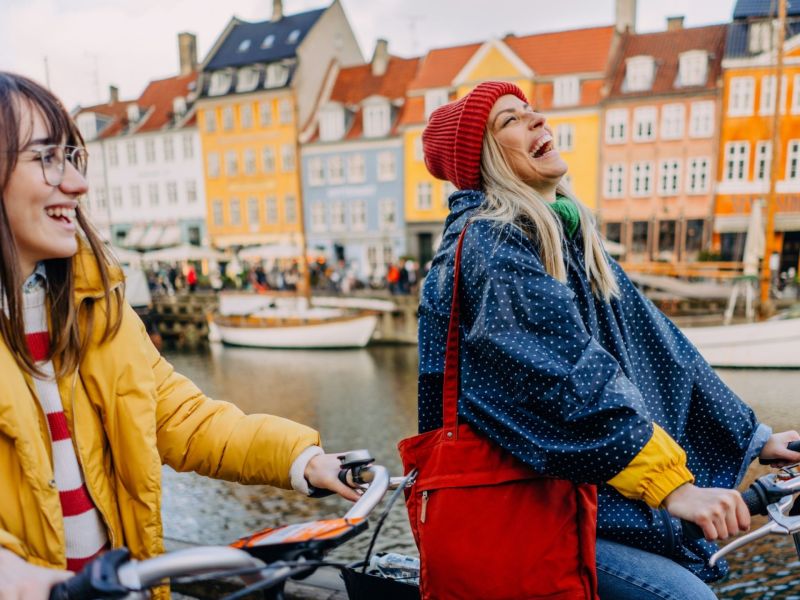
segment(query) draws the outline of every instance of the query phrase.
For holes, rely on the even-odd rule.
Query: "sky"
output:
[[[0,70],[15,71],[47,84],[71,108],[107,101],[109,84],[118,86],[121,99],[136,98],[150,81],[178,74],[177,34],[184,30],[198,35],[198,56],[201,61],[232,16],[254,22],[271,18],[273,0],[0,0]],[[340,0],[367,61],[372,55],[376,38],[388,39],[390,53],[402,56],[420,56],[430,49],[502,37],[509,33],[520,35],[614,23],[614,0]],[[734,0],[638,0],[636,31],[663,31],[668,16],[685,16],[685,27],[727,22],[733,13]],[[283,0],[284,15],[327,6],[331,0]]]

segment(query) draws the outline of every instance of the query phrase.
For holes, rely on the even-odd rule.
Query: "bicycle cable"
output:
[[[334,567],[341,570],[347,567],[347,563],[327,561],[293,561],[289,562],[283,562],[277,567],[272,565],[256,570],[248,569],[251,573],[280,568],[293,568],[292,572],[279,579],[269,579],[256,582],[237,591],[229,595],[222,597],[221,600],[238,600],[252,593],[271,587],[289,579],[295,574],[310,568],[316,569],[320,567]],[[194,578],[189,581],[197,581]],[[228,576],[224,572],[223,575]],[[231,576],[235,574],[231,572]]]

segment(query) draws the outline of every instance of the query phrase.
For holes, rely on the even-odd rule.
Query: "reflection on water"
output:
[[[312,425],[322,432],[324,444],[329,451],[368,447],[376,458],[398,476],[402,467],[396,450],[397,441],[416,432],[416,380],[417,356],[415,347],[378,346],[354,351],[277,351],[214,347],[209,354],[173,355],[169,357],[178,370],[191,378],[209,396],[234,402],[246,412],[268,412]],[[225,543],[261,527],[342,515],[348,503],[335,497],[312,501],[295,494],[263,486],[244,486],[164,469],[164,525],[166,537],[198,543]],[[771,537],[742,549],[731,558],[732,575],[714,588],[722,600],[753,600],[765,598],[800,600],[800,564],[790,538]],[[800,387],[800,373],[785,371],[721,371],[722,378],[753,407],[760,419],[778,429],[800,429],[800,413],[796,401]],[[385,524],[376,547],[380,550],[415,552],[401,499]],[[350,560],[362,557],[370,540],[366,534],[336,551],[333,557]],[[748,474],[748,481],[764,472],[767,468],[754,465]]]

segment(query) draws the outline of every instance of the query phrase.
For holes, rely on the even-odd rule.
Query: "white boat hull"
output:
[[[682,331],[712,366],[717,367],[742,368],[773,368],[800,369],[800,319],[787,319],[747,324],[713,327],[687,328]]]
[[[273,327],[267,326],[229,326],[219,321],[214,323],[214,328],[222,342],[229,345],[268,348],[324,349],[341,348],[359,348],[367,345],[377,325],[377,316],[371,314],[347,319],[332,319],[329,323],[325,321],[303,324]]]

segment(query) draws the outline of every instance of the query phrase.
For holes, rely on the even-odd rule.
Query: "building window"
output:
[[[232,76],[230,72],[226,71],[218,71],[213,73],[212,72],[208,92],[209,96],[216,96],[223,95],[228,92],[231,84]]]
[[[286,223],[297,223],[297,203],[295,195],[285,195],[284,201],[285,219]]]
[[[755,81],[753,77],[732,77],[730,81],[730,90],[728,104],[728,112],[729,116],[749,116],[753,114],[754,106],[754,95]]]
[[[279,101],[279,118],[280,124],[291,124],[293,121],[293,106],[291,101],[287,99],[283,99]]]
[[[269,101],[264,101],[259,104],[259,118],[261,127],[267,127],[271,126],[273,121],[272,116],[272,103]]]
[[[177,205],[178,201],[177,184],[176,182],[168,182],[166,185],[167,196],[167,200],[169,205]]]
[[[192,134],[184,134],[182,140],[183,158],[187,160],[194,158],[194,140]]]
[[[328,181],[332,184],[339,184],[344,183],[345,179],[344,164],[344,159],[340,156],[331,156],[328,160]]]
[[[713,101],[700,101],[691,103],[690,112],[689,137],[694,138],[704,138],[712,136],[714,129],[714,111],[715,109]]]
[[[219,226],[223,225],[223,203],[221,199],[216,199],[212,201],[212,216],[214,225]]]
[[[710,159],[706,157],[690,158],[689,161],[687,189],[689,194],[702,194],[708,192],[709,176]]]
[[[290,44],[296,44],[300,36],[301,31],[299,29],[295,29],[293,30],[292,30],[287,38],[287,43]]]
[[[704,221],[701,219],[693,219],[685,221],[685,252],[690,253],[697,253],[702,249],[703,241]]]
[[[800,140],[790,140],[788,144],[786,171],[786,179],[791,180],[796,180],[800,179]]]
[[[319,232],[325,230],[325,206],[321,201],[312,202],[311,209],[311,221],[312,230]]]
[[[572,76],[567,76],[563,77],[557,77],[554,81],[554,98],[553,102],[554,106],[569,106],[578,104],[580,100],[580,82],[578,77]]]
[[[205,129],[207,133],[212,133],[216,132],[217,128],[217,120],[216,113],[214,109],[209,109],[204,111],[205,119]]]
[[[168,136],[163,138],[163,142],[164,162],[174,162],[174,141],[172,136]]]
[[[274,63],[267,66],[264,87],[268,89],[273,88],[278,88],[283,87],[287,83],[289,75],[289,71],[287,67],[279,63]]]
[[[281,146],[281,168],[282,172],[293,172],[295,169],[295,149],[293,144],[285,144]]]
[[[261,44],[261,48],[264,49],[268,49],[272,47],[274,43],[275,38],[275,34],[268,34],[263,40]]]
[[[148,186],[148,193],[149,203],[151,207],[158,206],[160,202],[159,195],[159,188],[157,183],[150,183]]]
[[[749,159],[749,142],[730,142],[725,144],[725,161],[724,180],[729,181],[743,181],[747,179],[747,174]]]
[[[413,145],[414,157],[416,161],[423,162],[424,160],[424,153],[422,139],[421,135],[414,138]]]
[[[193,204],[197,202],[197,186],[196,181],[192,180],[187,180],[185,183],[186,194],[186,198],[187,204]]]
[[[681,165],[679,160],[675,159],[669,159],[660,161],[659,172],[659,178],[658,193],[662,196],[674,196],[679,194],[680,190],[680,175]]]
[[[390,230],[394,228],[396,220],[395,211],[395,201],[391,198],[385,198],[380,201],[379,217],[380,223],[380,228],[383,230]]]
[[[759,106],[759,114],[764,115],[770,115],[774,114],[777,78],[773,75],[769,75],[761,77],[761,88]],[[781,97],[779,103],[781,114],[785,114],[786,108],[787,89],[788,83],[787,79],[784,75],[781,80]]]
[[[606,116],[606,142],[610,144],[621,143],[625,142],[627,134],[628,113],[628,109],[612,109],[607,111]]]
[[[771,51],[773,45],[773,38],[775,34],[772,20],[764,20],[750,23],[748,34],[748,48],[750,53],[754,54]]]
[[[108,146],[108,152],[109,166],[116,167],[119,163],[118,149],[117,144],[111,142]]]
[[[648,162],[634,162],[632,168],[632,195],[635,197],[645,197],[650,195],[652,190],[652,163]]]
[[[97,188],[94,194],[96,201],[96,209],[107,209],[107,201],[104,188]]]
[[[272,196],[268,196],[265,200],[265,208],[266,222],[269,224],[277,224],[279,220],[278,205],[276,197]]]
[[[240,93],[245,92],[249,92],[255,90],[258,84],[259,78],[259,71],[255,68],[251,66],[247,66],[239,69],[237,75],[236,92]]]
[[[791,104],[791,113],[796,114],[800,113],[800,75],[794,75],[793,80],[793,88]]]
[[[754,179],[758,181],[769,181],[770,176],[771,158],[771,141],[760,141],[756,143],[756,159]]]
[[[351,212],[351,228],[355,231],[362,231],[366,229],[367,214],[367,204],[365,200],[354,200],[351,204],[350,208]]]
[[[649,223],[646,221],[637,221],[632,223],[632,227],[631,250],[633,253],[642,254],[647,252],[649,232]]]
[[[240,107],[240,113],[241,127],[247,129],[253,127],[253,112],[252,105],[248,104],[245,104]]]
[[[208,176],[211,178],[215,178],[220,176],[220,158],[219,154],[215,152],[212,152],[207,155],[207,162]]]
[[[262,151],[262,157],[263,171],[268,174],[274,173],[275,169],[275,156],[274,149],[270,146],[265,146]]]
[[[151,138],[144,140],[144,148],[145,162],[150,164],[155,162],[156,158],[155,147],[155,140]]]
[[[661,139],[681,139],[684,134],[685,108],[683,104],[667,104],[662,107],[661,112]]]
[[[120,187],[115,187],[111,189],[112,206],[116,208],[122,208],[123,203],[122,190]]]
[[[255,174],[256,170],[256,160],[255,151],[251,149],[246,149],[243,156],[244,160],[244,173],[250,175]]]
[[[432,186],[430,182],[422,182],[417,184],[416,205],[418,210],[430,210],[432,207]]]
[[[364,181],[366,177],[364,156],[361,154],[353,154],[348,159],[348,181],[352,183],[360,183]]]
[[[323,162],[321,157],[314,157],[309,159],[308,163],[309,185],[314,186],[320,186],[325,184],[325,175]]]
[[[625,168],[624,164],[611,164],[606,166],[604,186],[604,196],[607,198],[620,198],[624,197],[624,186]]]
[[[368,105],[364,107],[364,133],[366,137],[381,137],[385,136],[389,133],[390,125],[390,108],[388,103]]]
[[[560,151],[569,151],[573,150],[574,130],[574,125],[569,123],[563,123],[556,126],[555,130],[556,136],[556,148]]]
[[[708,55],[706,51],[702,50],[691,50],[680,54],[679,59],[679,82],[681,87],[698,86],[704,85],[707,79],[708,65]]]
[[[142,203],[141,198],[141,189],[139,184],[134,184],[129,187],[131,201],[131,206],[134,208],[140,208]]]
[[[251,227],[258,225],[259,221],[259,203],[257,197],[249,197],[247,201],[247,205],[248,223]]]
[[[130,140],[126,142],[126,149],[127,161],[129,165],[137,165],[137,153],[136,144],[135,140]]]
[[[227,106],[222,109],[222,126],[225,131],[231,131],[234,127],[234,111],[232,106]]]
[[[343,201],[335,201],[331,203],[331,230],[344,230],[346,226],[346,222],[345,205]]]
[[[341,139],[344,135],[344,111],[342,107],[338,106],[330,106],[320,111],[319,119],[320,137],[321,141],[333,141]]]
[[[380,181],[392,181],[396,179],[396,163],[394,153],[390,151],[386,151],[378,153],[377,166],[377,179]]]
[[[623,83],[623,92],[646,91],[651,89],[654,78],[655,68],[655,63],[653,57],[649,56],[636,56],[628,59],[626,63],[626,70],[625,79]]]
[[[447,103],[449,99],[449,94],[447,88],[440,88],[438,89],[433,89],[425,91],[424,104],[425,116],[426,120],[429,118],[431,113],[437,108]]]
[[[226,174],[230,177],[238,175],[238,158],[235,151],[229,151],[225,153],[226,169]]]
[[[616,222],[605,222],[605,238],[610,241],[617,243],[622,243],[622,223]]]
[[[659,222],[658,249],[659,253],[666,253],[670,254],[675,252],[676,238],[676,220],[665,220]]]
[[[634,109],[633,118],[633,140],[639,142],[655,140],[657,113],[656,107],[640,107]]]
[[[230,200],[230,221],[232,225],[241,225],[241,208],[240,201],[237,197]]]

